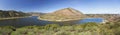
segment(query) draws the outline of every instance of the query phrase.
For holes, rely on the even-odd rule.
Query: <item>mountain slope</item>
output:
[[[83,13],[80,12],[80,11],[70,8],[63,8],[65,9],[58,10],[52,13],[50,13],[40,16],[41,21],[42,19],[52,21],[63,21],[76,20],[80,19],[84,16]]]
[[[22,12],[18,12],[13,10],[6,11],[0,10],[0,18],[4,18],[11,17],[21,17],[29,15],[27,14]]]

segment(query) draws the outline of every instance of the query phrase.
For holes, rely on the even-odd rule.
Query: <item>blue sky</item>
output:
[[[46,13],[53,12],[60,9],[70,7],[78,10],[82,12],[83,13],[88,14],[92,13],[90,14],[120,14],[120,0],[0,0],[0,10],[14,10],[26,12],[41,12]]]

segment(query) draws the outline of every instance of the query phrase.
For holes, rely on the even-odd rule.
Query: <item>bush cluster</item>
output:
[[[69,25],[65,26],[67,25],[61,26],[57,24],[50,24],[43,26],[28,26],[19,28],[15,28],[10,26],[0,27],[0,35],[120,35],[120,29],[119,31],[120,27],[120,23],[112,23],[100,24],[89,22],[91,23],[79,24],[73,25]]]

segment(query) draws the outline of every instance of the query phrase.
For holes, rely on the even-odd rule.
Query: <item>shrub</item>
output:
[[[14,28],[15,27],[9,26],[3,26],[1,27],[0,28],[0,35],[10,35]]]
[[[14,27],[8,26],[4,27],[0,27],[0,35],[10,35],[8,34],[15,35],[120,35],[119,32],[120,34],[120,29],[119,31],[120,28],[119,23],[115,23],[117,24],[113,23],[103,24],[99,24],[91,22],[89,23],[81,24],[73,25],[61,26],[57,24],[50,24],[43,26],[29,26],[18,28],[17,27],[16,31],[13,31]]]

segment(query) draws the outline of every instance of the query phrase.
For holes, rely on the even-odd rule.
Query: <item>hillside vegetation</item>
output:
[[[29,15],[25,13],[12,10],[6,11],[0,10],[0,18],[4,18],[11,17],[20,17],[27,16]]]
[[[61,26],[57,24],[49,24],[45,26],[29,26],[18,28],[16,28],[9,26],[0,27],[0,35],[120,35],[120,29],[119,31],[120,27],[120,23],[113,23],[99,24],[90,22],[90,23],[81,24],[73,25],[66,25],[68,26],[65,25]]]

